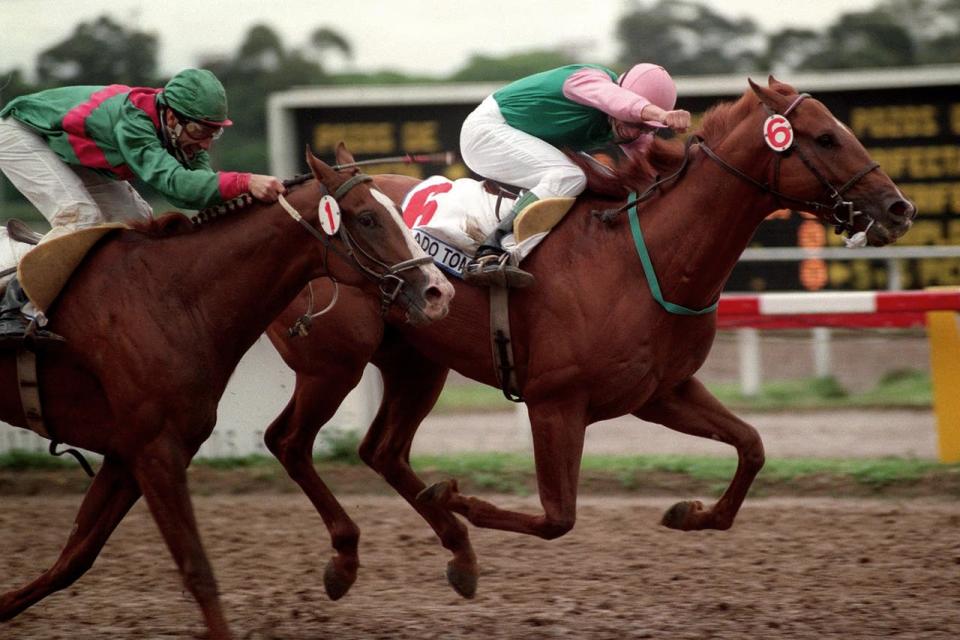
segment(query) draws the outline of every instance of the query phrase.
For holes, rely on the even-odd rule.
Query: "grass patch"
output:
[[[892,371],[883,376],[872,389],[859,393],[850,393],[831,376],[819,378],[805,378],[790,380],[773,381],[763,384],[755,398],[742,395],[738,384],[728,384],[710,385],[710,390],[729,408],[744,410],[839,409],[846,408],[928,408],[932,406],[932,388],[929,373],[905,369]]]
[[[762,384],[756,397],[743,396],[738,383],[711,384],[707,386],[724,404],[733,409],[761,411],[805,409],[809,410],[855,408],[930,408],[933,396],[930,375],[926,372],[901,368],[885,374],[872,389],[859,393],[848,392],[833,376],[770,381]],[[444,414],[493,411],[511,411],[515,404],[504,398],[500,390],[480,383],[470,382],[445,386],[433,411]]]
[[[53,456],[46,452],[37,452],[14,449],[0,454],[0,469],[14,471],[63,469],[77,466],[76,462],[72,457],[66,458]]]
[[[444,414],[486,411],[508,411],[513,409],[515,404],[504,397],[501,390],[484,384],[471,382],[463,384],[448,384],[443,390],[432,412]]]
[[[755,482],[751,495],[884,497],[945,496],[960,498],[960,463],[942,464],[927,460],[888,458],[880,459],[769,459]],[[736,457],[684,456],[637,456],[587,455],[582,462],[579,486],[583,494],[718,495],[726,488],[736,469]],[[410,463],[428,485],[443,478],[456,478],[466,493],[536,494],[537,488],[532,455],[521,453],[474,453],[470,454],[415,456]],[[202,494],[262,491],[297,491],[277,461],[270,456],[254,455],[230,458],[198,458],[191,467],[192,482]],[[35,452],[13,451],[0,456],[0,494],[22,492],[29,494],[51,487],[60,492],[68,479],[78,492],[86,489],[88,481],[75,462]],[[383,480],[347,456],[325,453],[314,458],[322,477],[345,493],[390,493]]]

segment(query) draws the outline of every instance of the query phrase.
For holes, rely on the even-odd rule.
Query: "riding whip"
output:
[[[406,154],[399,156],[386,157],[363,160],[344,164],[333,165],[331,169],[338,170],[367,165],[393,163],[416,164],[432,164],[430,163],[442,164],[446,166],[452,165],[456,159],[456,154],[450,151],[425,154]]]

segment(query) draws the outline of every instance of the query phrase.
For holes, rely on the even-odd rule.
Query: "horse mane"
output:
[[[178,211],[170,211],[153,218],[133,220],[126,222],[128,226],[135,231],[151,237],[163,237],[177,235],[186,233],[193,229],[193,225],[189,217]]]
[[[247,194],[243,195],[221,204],[205,208],[192,217],[178,211],[170,211],[153,218],[129,221],[128,226],[133,230],[145,235],[156,238],[186,234],[191,232],[200,226],[205,226],[216,220],[222,219],[228,214],[238,213],[250,209],[253,205],[262,203],[254,199]],[[289,193],[315,176],[311,174],[303,174],[283,182]]]

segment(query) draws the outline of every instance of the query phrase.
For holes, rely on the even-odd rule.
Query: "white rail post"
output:
[[[740,363],[740,381],[741,393],[747,397],[754,397],[758,395],[760,388],[761,365],[760,358],[759,331],[754,328],[742,328],[737,331],[739,347]]]
[[[831,347],[831,329],[826,327],[816,327],[812,329],[813,341],[814,363],[815,376],[819,378],[823,378],[830,375],[832,370]]]

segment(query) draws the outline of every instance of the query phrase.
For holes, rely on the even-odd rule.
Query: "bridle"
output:
[[[835,187],[811,161],[794,139],[789,146],[777,152],[773,170],[773,178],[770,183],[761,182],[723,159],[707,145],[702,137],[695,135],[689,137],[685,145],[683,161],[678,169],[669,175],[658,179],[642,193],[619,208],[594,212],[603,221],[609,223],[621,212],[654,196],[664,184],[681,178],[689,166],[691,150],[695,146],[699,146],[704,154],[730,173],[753,185],[765,193],[771,195],[780,203],[786,201],[800,205],[801,210],[813,212],[827,212],[829,224],[833,225],[837,234],[849,231],[852,235],[856,218],[865,213],[857,209],[852,201],[844,199],[843,195],[864,177],[880,166],[877,162],[870,162],[839,188]],[[828,204],[803,199],[783,193],[779,188],[782,158],[792,154],[796,154],[807,169],[823,187],[832,202]],[[798,95],[781,115],[765,104],[764,108],[770,116],[780,115],[789,123],[788,117],[802,101],[812,96],[805,93]],[[876,222],[872,218],[865,229],[846,240],[848,245],[859,246],[866,242],[866,231]]]
[[[372,255],[356,242],[345,224],[341,224],[332,236],[316,228],[304,219],[300,213],[281,195],[278,202],[284,210],[324,245],[324,266],[327,262],[328,252],[333,252],[366,277],[377,283],[380,294],[381,316],[385,314],[401,292],[406,282],[397,274],[433,262],[432,258],[425,256],[402,261],[391,266]],[[371,176],[364,174],[356,174],[337,187],[332,194],[322,182],[318,182],[322,195],[332,195],[333,199],[339,204],[340,199],[356,186],[374,180]],[[330,240],[336,236],[340,237],[346,249],[345,252]]]
[[[855,204],[850,200],[844,199],[843,195],[864,177],[880,166],[878,162],[870,162],[839,188],[835,187],[811,161],[794,139],[788,147],[776,153],[773,171],[773,179],[770,184],[759,181],[724,160],[701,139],[697,139],[699,146],[706,155],[730,173],[754,185],[762,191],[775,197],[780,204],[784,200],[801,205],[799,209],[811,212],[827,212],[829,217],[828,222],[833,225],[837,234],[842,234],[845,230],[853,234],[855,219],[864,213],[856,209]],[[830,204],[798,198],[779,191],[779,184],[782,158],[788,157],[794,152],[807,169],[823,187],[832,202]],[[802,101],[812,96],[806,92],[797,96],[781,115],[786,119]],[[778,115],[773,109],[764,103],[764,108],[770,116]],[[865,239],[866,232],[876,220],[871,219],[861,237]]]

